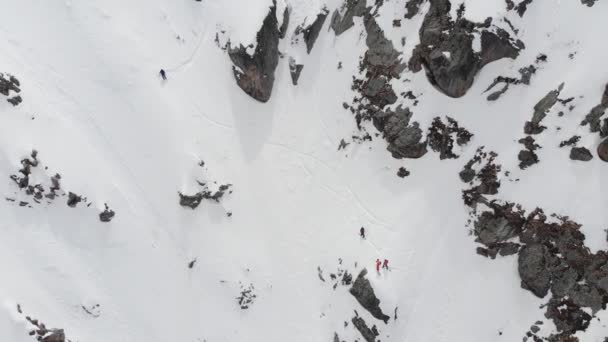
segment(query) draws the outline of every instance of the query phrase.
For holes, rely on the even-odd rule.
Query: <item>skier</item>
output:
[[[166,77],[166,73],[164,69],[161,69],[160,72],[160,76],[161,76],[163,80],[164,80],[168,79]]]
[[[362,227],[360,229],[360,237],[363,239],[365,239],[365,229],[366,228]]]
[[[380,271],[381,262],[378,258],[376,261],[376,269],[379,274]]]
[[[385,258],[382,266],[383,269],[387,269],[388,271],[389,267],[388,264],[388,260],[386,259]]]

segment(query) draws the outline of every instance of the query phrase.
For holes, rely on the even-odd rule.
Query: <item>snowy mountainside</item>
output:
[[[607,338],[608,268],[606,185],[601,179],[608,162],[608,72],[603,64],[608,51],[602,41],[608,7],[603,1],[477,0],[358,0],[46,1],[25,0],[7,3],[0,15],[3,54],[0,81],[0,217],[0,341],[284,341],[603,341]],[[376,260],[389,260],[389,269],[376,270]]]

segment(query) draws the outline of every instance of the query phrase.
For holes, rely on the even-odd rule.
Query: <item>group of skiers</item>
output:
[[[383,269],[389,270],[389,266],[388,265],[389,261],[386,259],[385,258],[383,262],[378,259],[376,261],[376,270],[379,274],[380,272],[380,266]],[[366,239],[365,230],[364,226],[363,228],[362,226],[360,229],[360,235],[361,239]]]

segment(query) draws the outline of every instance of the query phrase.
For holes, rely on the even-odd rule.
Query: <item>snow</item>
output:
[[[435,116],[451,115],[476,135],[459,160],[440,161],[434,152],[419,160],[392,160],[382,139],[336,151],[340,140],[356,134],[355,120],[341,104],[352,99],[351,82],[366,45],[361,22],[339,37],[327,32],[329,17],[310,56],[282,42],[284,50],[305,65],[298,86],[292,87],[286,58],[281,59],[271,100],[264,105],[251,99],[236,86],[228,56],[214,44],[216,31],[225,30],[231,41],[252,44],[271,0],[148,1],[83,1],[61,2],[21,0],[0,13],[1,66],[21,80],[24,102],[16,108],[2,100],[0,107],[0,191],[3,198],[19,191],[8,176],[20,169],[19,161],[36,148],[43,167],[36,180],[60,173],[63,187],[87,197],[94,205],[68,208],[64,198],[31,208],[0,202],[0,304],[0,341],[33,342],[15,304],[52,327],[63,328],[72,341],[212,342],[221,341],[330,341],[335,330],[345,340],[362,339],[342,322],[351,320],[353,308],[368,321],[372,319],[342,286],[335,290],[317,278],[317,266],[328,272],[337,268],[339,257],[355,276],[364,266],[371,270],[375,258],[388,258],[394,270],[369,276],[387,314],[399,307],[399,320],[379,325],[382,341],[494,341],[501,330],[505,341],[519,340],[530,324],[542,317],[541,300],[520,288],[516,257],[487,260],[475,254],[474,238],[468,234],[458,172],[480,144],[499,153],[501,162],[520,182],[503,181],[499,197],[570,216],[582,224],[591,250],[605,249],[607,182],[601,182],[608,166],[597,159],[585,164],[573,162],[556,144],[575,133],[588,132],[576,124],[599,100],[608,75],[602,63],[608,51],[595,35],[580,34],[582,21],[588,32],[605,32],[607,4],[598,2],[592,11],[575,1],[559,3],[548,16],[537,3],[530,7],[521,38],[528,47],[516,61],[502,60],[486,66],[465,98],[453,99],[440,95],[420,72],[395,83],[397,93],[407,90],[423,94],[413,116],[425,128]],[[551,113],[544,124],[565,127],[560,134],[543,133],[539,138],[541,163],[523,172],[517,168],[518,140],[537,100],[565,81],[563,97],[582,96],[575,111],[561,120]],[[498,102],[488,103],[481,94],[493,78],[529,64],[543,51],[551,60],[535,77],[532,87],[514,87]],[[196,179],[234,183],[234,191],[219,204],[205,201],[195,211],[178,206],[178,190],[189,194],[197,189]],[[406,61],[415,43],[422,14],[392,31],[392,15],[378,20]],[[503,1],[466,1],[468,19],[479,21],[503,11]],[[295,13],[290,30],[322,9],[323,1],[287,1]],[[241,311],[235,302],[241,285],[254,284],[257,297],[250,309]],[[597,341],[606,332],[595,319],[583,341]],[[116,211],[116,218],[106,225],[97,218],[105,202]],[[403,13],[402,3],[390,1],[381,13]],[[100,303],[100,317],[93,318],[81,309]],[[394,174],[403,165],[413,174],[403,180]],[[589,135],[582,143],[594,147],[599,138]],[[167,69],[168,82],[159,81],[158,69]],[[367,227],[367,241],[357,237],[360,226]],[[339,1],[327,3],[331,15]],[[192,270],[186,266],[195,257],[198,261]],[[574,61],[566,56],[572,51],[579,52]],[[399,45],[402,36],[408,37],[406,47]]]

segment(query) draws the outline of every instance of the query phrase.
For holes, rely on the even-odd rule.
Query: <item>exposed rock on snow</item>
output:
[[[453,152],[454,139],[459,147],[467,144],[474,135],[464,128],[459,126],[457,121],[447,116],[447,124],[442,121],[438,116],[433,121],[427,135],[428,146],[434,151],[440,153],[440,160],[451,158],[454,159],[460,157]]]
[[[377,329],[375,325],[370,329],[364,319],[358,316],[356,316],[352,318],[352,322],[355,327],[360,333],[362,335],[366,342],[375,342],[376,337],[380,335],[379,334]]]
[[[105,208],[104,211],[99,214],[99,218],[101,222],[109,222],[114,218],[115,214],[115,212],[109,208],[110,207],[106,204],[104,204]]]
[[[354,26],[353,17],[363,17],[367,10],[366,5],[366,0],[347,0],[343,6],[341,10],[335,10],[332,15],[331,22],[331,27],[337,36],[341,34],[349,29]],[[343,15],[339,14],[343,11]]]
[[[309,55],[312,50],[322,28],[326,20],[329,13],[327,9],[323,9],[323,11],[319,14],[317,16],[316,20],[309,26],[303,29],[301,28],[296,29],[296,34],[302,33],[307,48],[307,52]]]
[[[420,6],[426,0],[407,0],[406,4],[405,6],[407,11],[404,16],[407,19],[411,19],[417,14],[418,14]]]
[[[405,168],[404,167],[400,167],[397,173],[397,176],[401,178],[404,178],[409,176],[410,175],[410,171],[409,171]]]
[[[485,93],[493,89],[497,85],[501,84],[504,86],[502,88],[493,92],[488,95],[487,100],[490,101],[496,101],[509,89],[510,85],[516,85],[520,84],[529,85],[533,76],[539,68],[539,64],[546,62],[547,56],[541,53],[536,59],[535,63],[522,68],[518,71],[520,75],[519,78],[500,76],[496,77],[493,82],[484,92]]]
[[[275,78],[275,70],[278,64],[279,53],[278,48],[279,36],[280,36],[276,14],[276,5],[273,5],[270,9],[269,13],[264,20],[262,27],[257,34],[257,45],[253,56],[249,55],[246,47],[241,45],[237,48],[229,48],[229,55],[234,65],[233,70],[235,78],[239,87],[256,100],[266,102],[270,99]]]
[[[286,36],[290,21],[291,13],[291,7],[287,6],[284,11],[283,14],[283,19],[281,25],[279,29],[279,38],[282,39]]]
[[[595,133],[599,133],[601,137],[608,137],[608,117],[601,120],[606,111],[608,107],[608,85],[606,85],[601,100],[600,104],[591,109],[591,111],[586,115],[584,120],[580,123],[584,126],[589,124],[590,132]]]
[[[300,64],[297,64],[296,60],[292,57],[290,57],[289,61],[289,65],[291,77],[293,85],[297,85],[301,72],[303,69],[304,65]]]
[[[518,155],[518,160],[520,161],[519,166],[522,170],[535,164],[539,162],[539,158],[535,152],[541,146],[535,143],[535,139],[531,136],[528,136],[519,140],[519,143],[524,145],[525,149],[520,151]]]
[[[391,152],[394,158],[419,158],[426,154],[427,150],[426,146],[426,142],[422,141],[423,133],[416,121],[410,125],[410,119],[413,115],[409,109],[398,106],[394,111],[389,109],[385,111],[381,111],[377,112],[373,119],[374,126],[383,133],[385,139],[389,144],[387,149]]]
[[[22,99],[20,95],[18,95],[21,91],[20,87],[20,83],[18,79],[12,75],[8,74],[0,73],[0,94],[7,96],[7,101],[14,106],[16,106],[22,102]]]
[[[367,273],[366,268],[360,272],[353,285],[349,291],[366,310],[369,311],[372,316],[379,320],[383,320],[386,324],[390,318],[389,316],[383,313],[380,307],[380,300],[376,296],[370,282],[366,277]]]
[[[69,192],[68,195],[67,205],[70,207],[74,208],[76,207],[78,203],[82,202],[82,197],[72,192]]]
[[[515,59],[524,47],[522,41],[514,41],[506,30],[495,28],[495,33],[489,30],[491,23],[491,17],[483,23],[474,23],[462,17],[464,8],[454,22],[450,15],[451,5],[449,0],[431,0],[429,10],[425,17],[420,32],[420,44],[415,48],[408,65],[412,71],[417,72],[424,66],[429,80],[438,90],[450,97],[462,97],[472,85],[476,74],[487,64],[502,58],[508,58]],[[476,53],[473,49],[473,33],[481,35],[481,51]],[[449,59],[444,52],[449,52]]]
[[[593,155],[591,153],[587,148],[583,147],[573,147],[571,150],[570,155],[570,159],[574,160],[583,161],[589,161],[593,159]]]
[[[541,133],[546,127],[540,125],[542,120],[544,119],[551,108],[558,102],[558,98],[560,93],[563,89],[565,83],[561,83],[558,88],[547,93],[534,107],[534,112],[531,120],[526,122],[524,128],[524,132],[527,134],[533,135]]]

